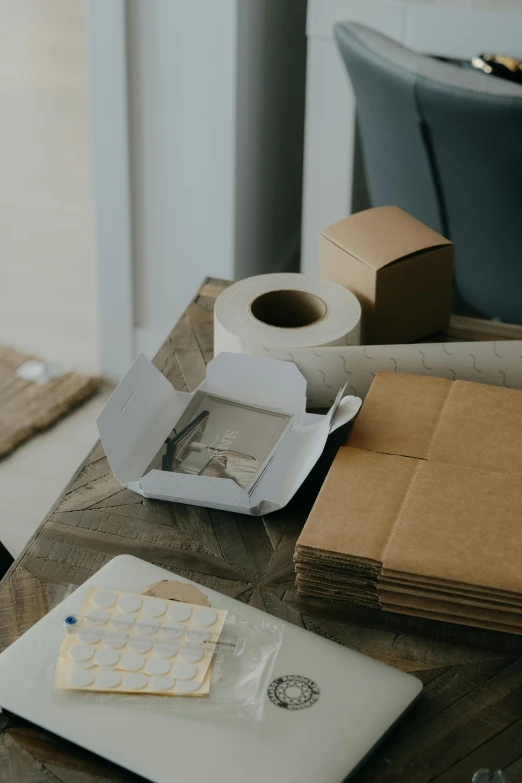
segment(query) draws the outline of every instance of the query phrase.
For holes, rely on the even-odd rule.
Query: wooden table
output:
[[[331,442],[319,464],[288,507],[265,518],[251,518],[224,512],[145,499],[121,487],[111,473],[100,444],[94,448],[26,548],[0,584],[0,649],[6,647],[37,621],[72,586],[78,586],[116,555],[129,553],[149,561],[409,672],[415,672],[426,684],[422,700],[355,776],[356,783],[468,783],[477,767],[505,768],[512,783],[522,780],[522,638],[300,599],[294,589],[293,555],[295,542],[337,446]],[[0,783],[85,783],[139,780],[110,764],[12,716],[0,715]],[[204,378],[206,363],[212,358],[213,340],[212,312],[215,299],[227,282],[208,279],[157,355],[154,362],[179,390],[192,389]],[[465,335],[464,339],[521,337],[521,328],[455,319],[452,338]]]

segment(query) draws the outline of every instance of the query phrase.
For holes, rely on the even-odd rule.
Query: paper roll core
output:
[[[318,408],[330,406],[342,386],[349,380],[350,368],[346,365],[342,351],[347,346],[360,344],[361,307],[355,295],[343,287],[327,279],[295,273],[270,273],[240,280],[224,290],[217,299],[214,311],[214,350],[216,355],[222,352],[243,353],[269,358],[276,358],[295,362],[309,386],[308,401]],[[326,369],[322,364],[317,370],[316,350],[327,346],[334,347]],[[338,386],[326,379],[326,371],[336,373],[338,367],[347,370]]]
[[[258,296],[250,304],[250,312],[255,319],[266,325],[286,329],[298,329],[316,324],[324,318],[328,309],[326,303],[316,294],[304,291],[284,289],[269,291]]]

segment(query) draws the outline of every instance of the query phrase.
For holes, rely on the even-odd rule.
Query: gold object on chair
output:
[[[518,82],[522,82],[522,61],[509,55],[486,53],[472,57],[471,62],[474,69],[481,70],[485,73],[500,76]]]

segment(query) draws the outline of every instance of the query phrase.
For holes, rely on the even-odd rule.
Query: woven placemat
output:
[[[57,369],[49,366],[37,358],[7,347],[0,346],[0,458],[37,432],[48,427],[94,393],[101,386],[101,379],[75,372],[58,373]]]

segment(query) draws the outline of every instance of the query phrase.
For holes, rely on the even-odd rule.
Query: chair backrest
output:
[[[372,30],[356,24],[336,24],[335,35],[355,92],[367,180],[372,206],[395,204],[455,242],[455,278],[457,289],[466,301],[489,316],[522,324],[522,86],[420,55]]]

